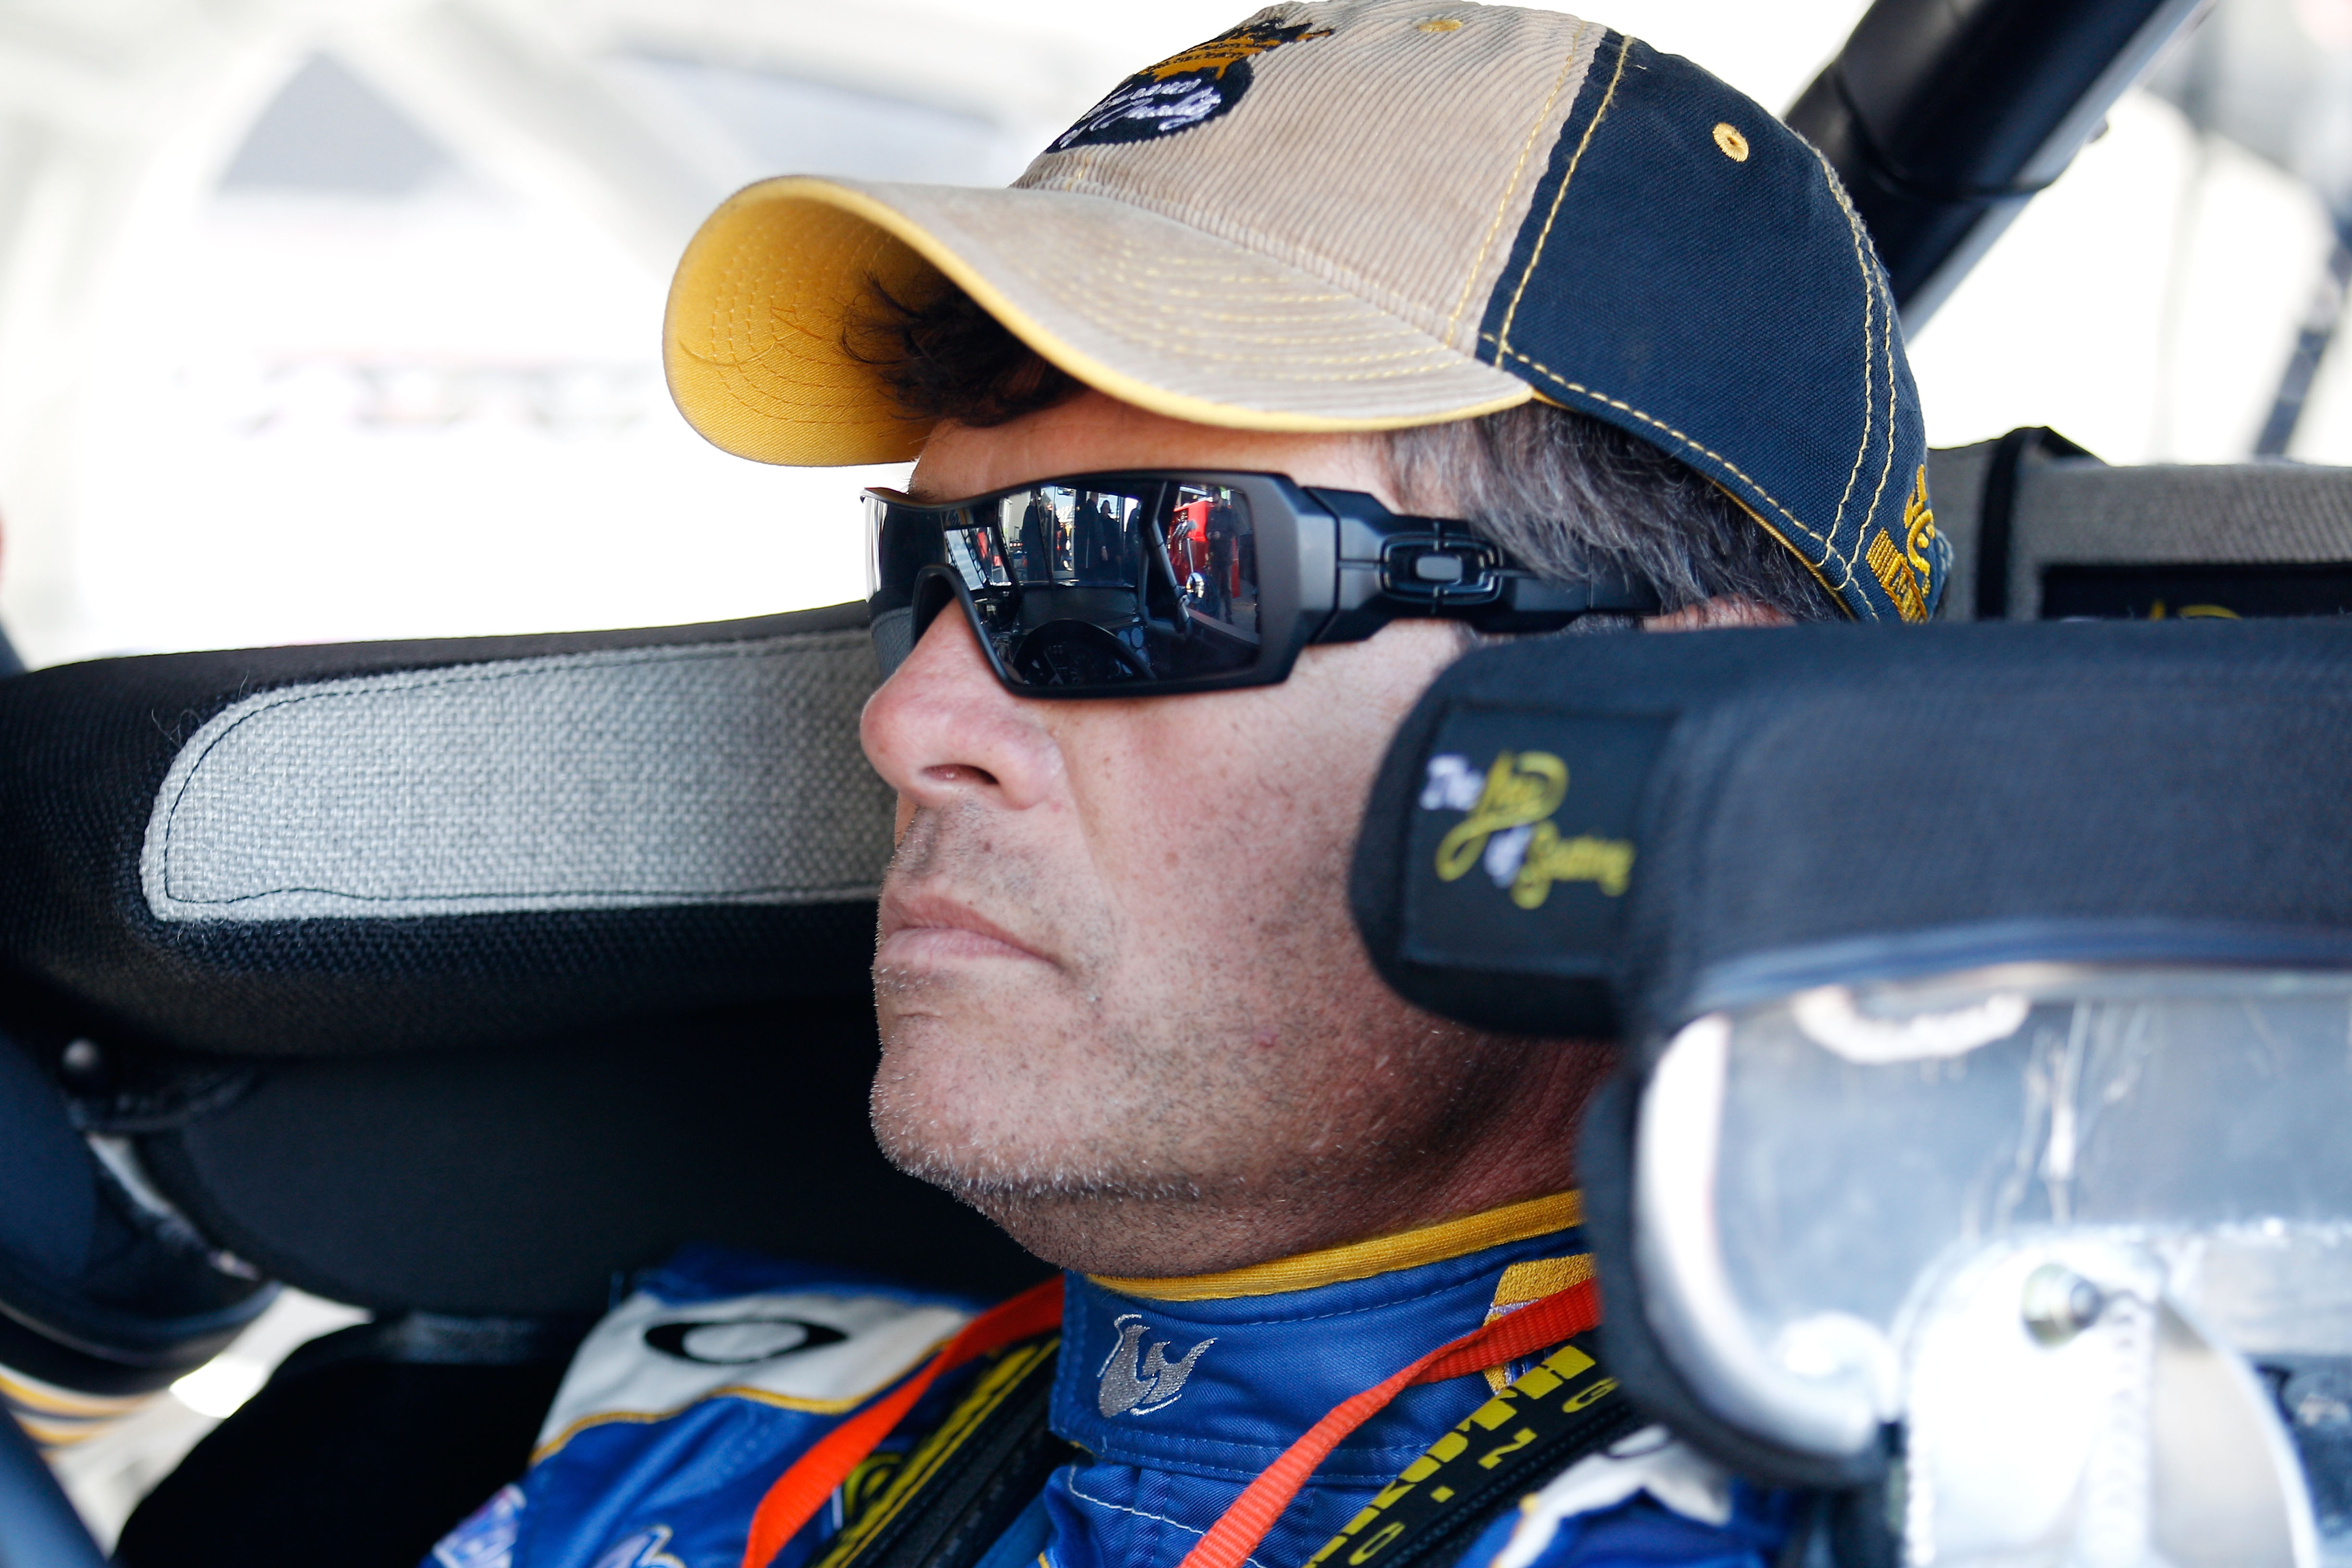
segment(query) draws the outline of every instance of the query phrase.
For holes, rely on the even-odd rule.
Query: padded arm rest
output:
[[[28,993],[162,1044],[221,1052],[315,1054],[529,1039],[658,1010],[855,991],[865,984],[875,890],[889,848],[891,797],[858,752],[857,712],[878,678],[860,605],[744,622],[611,633],[176,655],[67,665],[0,682],[0,961]]]

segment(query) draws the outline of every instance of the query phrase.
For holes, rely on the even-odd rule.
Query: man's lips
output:
[[[1001,926],[953,899],[941,894],[886,892],[881,904],[877,964],[901,967],[926,962],[967,958],[1010,958],[1038,962],[1051,962]]]

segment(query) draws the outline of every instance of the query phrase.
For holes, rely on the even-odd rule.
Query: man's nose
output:
[[[867,700],[861,719],[861,741],[870,763],[900,796],[902,825],[907,807],[937,807],[973,799],[1005,809],[1023,810],[1046,800],[1064,774],[1060,752],[1040,713],[1042,703],[1013,698],[996,678],[966,616],[951,605],[936,616],[909,657]]]

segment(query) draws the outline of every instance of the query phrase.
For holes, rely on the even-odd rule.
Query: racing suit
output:
[[[1575,1194],[1561,1194],[1386,1238],[1216,1275],[1166,1280],[1066,1278],[1059,1352],[1035,1351],[1051,1433],[1073,1446],[972,1568],[1175,1568],[1252,1479],[1328,1412],[1419,1355],[1588,1273]],[[843,1417],[895,1384],[969,1317],[975,1303],[847,1272],[697,1247],[652,1273],[583,1341],[548,1416],[530,1469],[442,1541],[425,1568],[738,1568],[762,1491]],[[1614,1563],[1764,1565],[1784,1535],[1787,1500],[1723,1475],[1653,1427],[1624,1436],[1552,1475],[1530,1475],[1446,1557],[1479,1568],[1576,1568]],[[1246,1561],[1254,1568],[1301,1568],[1368,1510],[1385,1487],[1457,1426],[1464,1431],[1530,1363],[1408,1388],[1332,1450]],[[897,1480],[902,1508],[924,1505],[910,1479],[971,1398],[972,1378],[935,1388],[773,1558],[774,1568],[854,1563],[859,1530]],[[1379,1553],[1377,1533],[1325,1560],[1364,1563]]]

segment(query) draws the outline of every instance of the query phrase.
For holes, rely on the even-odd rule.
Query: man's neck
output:
[[[1322,1166],[1218,1190],[1171,1183],[1154,1190],[1008,1195],[967,1193],[968,1199],[1034,1254],[1060,1267],[1098,1276],[1169,1279],[1220,1272],[1412,1231],[1569,1190],[1576,1185],[1575,1135],[1585,1105],[1615,1065],[1615,1052],[1583,1042],[1560,1042],[1544,1050],[1538,1067],[1458,1146],[1443,1150],[1387,1151],[1370,1162]]]

